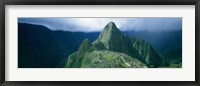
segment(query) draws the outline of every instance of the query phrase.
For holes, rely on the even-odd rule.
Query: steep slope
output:
[[[181,64],[182,62],[182,30],[175,30],[171,31],[166,31],[158,32],[142,31],[131,31],[123,32],[124,34],[135,37],[142,39],[150,43],[157,53],[159,53],[160,56],[163,60],[163,66],[166,66],[170,64]]]
[[[118,29],[114,23],[115,22],[109,22],[104,28],[104,29],[99,36],[97,40],[96,40],[91,44],[88,42],[83,41],[82,45],[81,46],[78,51],[70,55],[68,61],[65,65],[64,67],[127,67],[127,62],[133,66],[128,66],[131,67],[147,67],[145,66],[152,67],[159,67],[162,61],[161,60],[159,56],[154,50],[149,43],[134,37],[130,37],[123,35],[119,29]],[[84,48],[87,50],[83,50],[83,47],[83,46],[87,47],[88,46],[92,47],[92,49],[90,48]],[[138,63],[139,66],[134,65],[129,63]],[[108,59],[113,59],[108,61],[106,60],[102,60],[107,58]],[[92,51],[88,52],[87,51],[89,50],[88,49]],[[99,58],[101,58],[101,60],[98,59]],[[78,64],[79,66],[75,66]],[[122,65],[126,65],[126,66],[122,66]],[[77,61],[79,61],[79,64],[78,63]],[[112,63],[113,65],[109,64]],[[120,61],[119,62],[119,63],[116,62]],[[81,54],[79,53],[82,52]],[[96,62],[98,63],[93,63]]]
[[[81,43],[85,38],[90,38],[88,39],[93,40],[98,37],[96,36],[100,33],[88,33],[78,32],[58,31],[53,31],[48,28],[41,25],[37,25],[25,23],[18,23],[18,67],[21,68],[53,68],[57,67],[61,60],[66,59],[66,55],[68,57],[70,54],[78,50],[79,46]]]
[[[151,46],[150,44],[140,39],[133,37],[131,37],[124,35],[123,34],[116,26],[114,23],[115,22],[109,22],[104,28],[104,29],[101,33],[97,40],[94,41],[93,44],[96,45],[100,43],[103,43],[106,48],[107,49],[113,51],[124,53],[138,59],[143,62],[147,64],[150,67],[159,67],[162,61],[161,60],[159,56]]]
[[[103,43],[107,50],[108,49],[114,51],[123,51],[127,50],[126,43],[124,39],[124,37],[120,30],[118,29],[114,23],[115,22],[109,22],[105,27],[104,29],[99,36],[99,38],[95,41],[93,43],[94,45],[99,43]]]
[[[77,43],[74,37],[68,32],[56,31],[52,31],[45,27],[40,25],[35,25],[29,24],[19,23],[18,32],[18,55],[18,67],[21,68],[30,68],[51,67],[56,67],[59,61],[65,58],[65,56],[70,54],[75,51],[78,47]],[[67,41],[67,40],[71,40],[72,41]]]
[[[69,61],[68,65],[72,67],[80,67],[82,62],[82,60],[84,57],[84,56],[87,52],[91,52],[91,51],[95,50],[95,46],[94,48],[91,43],[90,43],[88,39],[85,39],[80,46],[79,50],[77,51],[75,55],[71,55],[75,57],[73,58],[74,57],[69,57],[69,59],[68,63]]]

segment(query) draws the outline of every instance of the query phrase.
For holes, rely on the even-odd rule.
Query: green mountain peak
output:
[[[83,40],[82,44],[87,44],[91,45],[91,44],[88,38],[87,38]]]
[[[140,39],[133,37],[129,37],[123,34],[116,26],[114,22],[109,22],[104,28],[104,29],[99,36],[98,39],[93,42],[93,45],[97,45],[101,43],[103,44],[105,48],[111,51],[114,51],[124,53],[131,56],[136,58],[145,63],[149,65],[149,67],[158,67],[160,64],[160,59],[156,52],[155,52],[153,48],[151,48],[151,45],[144,41]],[[153,59],[155,60],[152,60]]]
[[[78,52],[77,53],[81,55],[89,50],[92,46],[92,45],[88,39],[84,39],[79,48]]]
[[[116,31],[120,32],[120,31],[115,24],[115,23],[111,21],[111,22],[108,23],[104,28],[103,33],[104,31],[109,32]]]
[[[108,23],[105,27],[105,28],[110,29],[118,29],[115,24],[115,23],[111,21],[111,22]]]
[[[151,46],[151,45],[144,41],[140,39],[133,37],[129,37],[123,34],[116,26],[114,22],[109,22],[104,28],[103,30],[97,39],[91,44],[89,40],[87,39],[84,40],[80,46],[78,51],[70,56],[69,57],[68,65],[72,67],[119,67],[145,67],[143,64],[143,63],[149,67],[159,67],[161,63],[161,60],[159,56],[154,50]],[[141,65],[139,66],[132,65],[136,63]],[[138,59],[130,62],[128,61],[132,60],[134,59]]]
[[[69,60],[72,59],[70,60],[77,59],[74,61],[73,65],[74,63],[73,67],[80,67],[81,63],[80,60],[81,62],[84,56],[87,52],[91,52],[91,51],[95,50],[95,49],[88,39],[84,39],[79,48],[78,51],[70,55],[74,58],[68,58]],[[69,66],[73,64],[71,63],[69,62],[67,65]]]
[[[121,32],[116,26],[114,22],[109,22],[104,28],[103,30],[96,41],[94,42],[93,43],[93,44],[102,43],[104,44],[105,48],[109,49],[110,50],[114,50],[118,51],[119,47],[120,49],[122,48],[123,50],[124,46],[123,35]]]

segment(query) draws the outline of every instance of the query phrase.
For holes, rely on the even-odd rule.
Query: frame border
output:
[[[200,33],[199,35],[200,23],[200,0],[122,0],[124,1],[118,0],[39,0],[12,0],[4,0],[0,1],[0,85],[3,86],[46,86],[50,85],[55,86],[61,86],[70,85],[76,86],[83,85],[87,86],[89,85],[108,86],[112,85],[121,86],[148,86],[156,86],[154,85],[161,86],[159,85],[166,86],[199,86],[199,73],[200,68],[199,64],[200,60],[199,58],[200,54],[198,54],[199,48],[200,48],[199,43]],[[5,16],[5,6],[8,5],[195,5],[195,81],[91,81],[86,81],[88,82],[82,81],[33,81],[5,81]]]

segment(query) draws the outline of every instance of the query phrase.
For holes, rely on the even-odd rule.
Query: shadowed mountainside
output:
[[[159,32],[142,31],[136,31],[132,30],[134,31],[129,31],[123,32],[124,34],[142,39],[150,43],[152,46],[159,54],[163,60],[163,66],[169,66],[171,64],[179,64],[181,68],[182,60],[182,30],[163,31],[161,32],[157,31]]]
[[[57,67],[58,63],[62,60],[66,58],[70,54],[76,51],[81,43],[85,38],[90,38],[88,39],[92,40],[96,39],[99,33],[86,33],[78,32],[58,31],[53,31],[48,28],[41,25],[36,25],[24,23],[18,23],[18,67],[21,68],[53,68]]]

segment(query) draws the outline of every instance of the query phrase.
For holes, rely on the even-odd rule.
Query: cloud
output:
[[[108,22],[113,21],[119,29],[123,31],[132,30],[141,30],[156,31],[173,30],[182,29],[182,18],[19,18],[18,21],[21,22],[36,24],[44,25],[52,30],[56,30],[71,31],[79,31],[88,32],[101,31]]]
[[[154,31],[163,31],[174,30],[178,30],[182,29],[182,18],[132,18],[134,19],[130,19],[127,23],[127,24],[122,27],[120,27],[124,30],[139,30]]]

